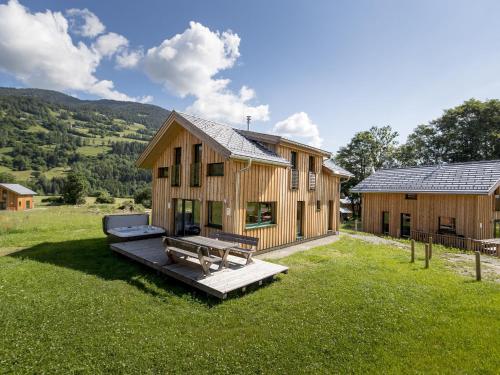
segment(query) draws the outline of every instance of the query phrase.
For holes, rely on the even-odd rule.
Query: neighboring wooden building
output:
[[[339,207],[340,212],[340,216],[341,222],[347,221],[351,219],[353,215],[353,213],[351,209],[352,208],[352,204],[351,200],[347,197],[343,197],[345,198],[340,198],[340,209]]]
[[[21,185],[17,184],[4,183],[0,183],[0,210],[8,210],[19,211],[34,208],[34,203],[33,196],[37,194],[37,193]]]
[[[379,234],[384,234],[396,237],[410,237],[413,231],[418,232],[455,236],[480,240],[500,237],[500,160],[448,164],[433,166],[381,170],[373,174],[350,190],[362,194],[362,223],[364,231]]]
[[[235,129],[227,125],[205,120],[198,117],[173,111],[137,161],[138,167],[153,169],[153,196],[152,219],[153,225],[164,227],[169,234],[180,236],[199,233],[206,235],[218,230],[260,238],[259,250],[275,247],[301,240],[338,232],[339,226],[339,191],[341,179],[350,177],[350,173],[336,166],[329,158],[329,152],[289,140],[279,136]]]

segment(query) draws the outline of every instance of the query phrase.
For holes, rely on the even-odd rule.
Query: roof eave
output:
[[[390,194],[388,193],[403,194],[409,193],[412,194],[452,194],[461,195],[459,194],[466,195],[490,195],[488,191],[460,190],[450,190],[446,191],[440,190],[441,191],[418,190],[413,189],[411,190],[385,190],[363,189],[353,189],[355,188],[351,189],[350,188],[350,192],[357,193],[383,193]]]
[[[287,161],[285,161],[281,162],[276,160],[272,160],[251,156],[242,155],[236,154],[231,154],[229,157],[230,159],[237,160],[247,161],[251,159],[252,161],[253,162],[261,164],[265,164],[278,166],[285,167],[289,167],[292,165]]]

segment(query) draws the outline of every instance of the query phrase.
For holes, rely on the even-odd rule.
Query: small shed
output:
[[[20,211],[34,208],[34,203],[33,196],[37,194],[37,193],[19,184],[5,183],[0,183],[0,210],[5,210]]]

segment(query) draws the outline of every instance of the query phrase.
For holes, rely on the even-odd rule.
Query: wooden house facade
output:
[[[227,125],[205,120],[198,117],[173,111],[137,161],[139,167],[153,169],[152,220],[154,225],[165,228],[169,234],[178,236],[198,234],[209,235],[216,230],[260,238],[258,251],[303,240],[339,232],[339,192],[341,180],[350,177],[350,173],[334,165],[329,159],[331,153],[277,136],[235,129]]]
[[[0,210],[20,211],[34,208],[34,201],[33,197],[37,193],[21,185],[17,184],[4,183],[0,183]]]
[[[478,240],[500,238],[500,160],[476,162],[457,163],[433,166],[382,170],[373,174],[350,191],[362,194],[362,223],[364,232],[389,235],[395,237],[410,237],[413,232],[435,235],[453,236]]]

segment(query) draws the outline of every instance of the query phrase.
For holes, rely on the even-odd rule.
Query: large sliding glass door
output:
[[[200,221],[200,201],[196,200],[174,199],[174,219],[175,235],[177,236],[196,235],[200,234],[201,230]]]

